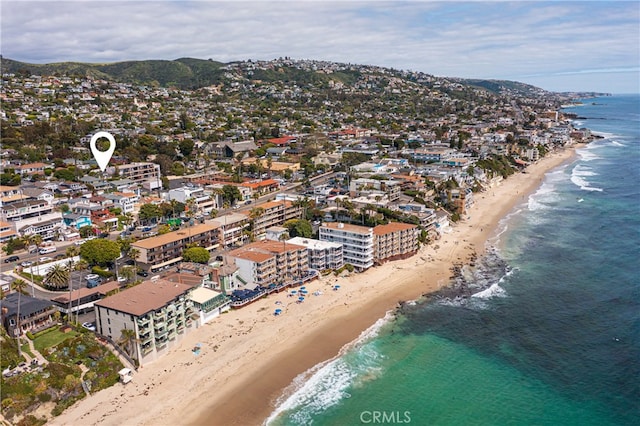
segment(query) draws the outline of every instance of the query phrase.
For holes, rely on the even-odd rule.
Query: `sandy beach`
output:
[[[270,415],[278,398],[295,377],[317,364],[335,357],[342,347],[355,339],[401,301],[412,300],[448,284],[453,263],[464,263],[474,254],[480,254],[501,219],[540,185],[545,173],[571,158],[575,150],[570,148],[551,154],[527,168],[527,172],[513,175],[496,187],[475,195],[475,203],[464,220],[456,224],[438,241],[421,249],[417,255],[405,260],[387,263],[362,273],[338,278],[331,274],[307,285],[310,296],[302,303],[284,293],[271,295],[244,308],[224,314],[186,336],[178,347],[159,360],[139,370],[130,384],[113,386],[80,401],[48,424],[57,425],[260,425]],[[197,342],[203,345],[199,355],[194,355],[191,350]],[[273,316],[274,308],[282,308],[281,316]],[[340,284],[339,291],[331,291],[334,284]],[[310,295],[319,290],[322,295]]]

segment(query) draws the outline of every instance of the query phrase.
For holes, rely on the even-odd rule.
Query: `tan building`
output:
[[[266,287],[270,284],[287,282],[302,278],[309,269],[307,248],[303,246],[278,241],[262,240],[244,246],[228,253],[226,263],[234,263],[238,268],[238,279],[248,287],[253,288],[258,285]]]
[[[151,272],[156,272],[162,268],[176,264],[182,261],[182,253],[190,245],[194,245],[202,247],[210,251],[217,249],[219,247],[218,224],[209,224],[205,223],[188,227],[162,235],[157,236],[133,242],[131,246],[140,251],[136,261],[140,267]]]
[[[158,181],[161,179],[160,167],[157,163],[143,162],[134,162],[132,163],[119,165],[116,167],[108,167],[106,172],[112,175],[117,174],[122,179],[129,179],[137,183],[141,183],[149,180]]]
[[[254,223],[253,232],[256,239],[264,239],[266,236],[266,229],[275,226],[282,226],[286,220],[301,218],[303,210],[301,206],[294,205],[291,201],[285,201],[273,201],[262,204],[259,208],[263,209],[263,213],[254,219]]]
[[[123,342],[123,330],[133,330],[134,337],[128,342],[131,346],[129,353],[131,358],[137,359],[141,366],[157,359],[164,354],[179,341],[196,324],[199,314],[194,307],[191,298],[193,287],[186,284],[170,282],[161,279],[147,281],[95,302],[96,322],[96,332],[109,338],[116,342]]]
[[[419,247],[418,242],[418,236],[419,230],[416,225],[396,222],[392,222],[384,225],[379,225],[373,228],[374,238],[373,254],[374,258],[374,263],[378,265],[387,261],[407,258],[412,256],[417,253]]]

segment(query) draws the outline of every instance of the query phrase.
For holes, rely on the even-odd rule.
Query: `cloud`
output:
[[[248,59],[270,59],[283,56],[377,65],[416,70],[443,76],[520,79],[535,75],[552,75],[573,70],[634,68],[640,63],[638,40],[638,18],[640,7],[637,2],[573,2],[551,3],[525,2],[360,2],[294,1],[272,2],[160,1],[22,2],[2,1],[2,55],[29,62],[75,61],[104,62],[138,59],[173,59],[184,57],[210,58],[224,62]]]

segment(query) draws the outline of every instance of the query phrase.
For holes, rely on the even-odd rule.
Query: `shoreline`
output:
[[[296,377],[317,365],[336,357],[344,347],[355,340],[401,301],[413,300],[449,285],[453,263],[466,263],[473,255],[481,255],[501,220],[540,186],[546,173],[573,159],[576,149],[583,145],[575,145],[550,154],[527,168],[527,173],[516,173],[494,188],[475,194],[475,202],[464,221],[458,223],[440,239],[428,246],[423,246],[415,256],[370,269],[362,273],[339,278],[329,275],[307,285],[309,292],[322,291],[322,296],[309,296],[303,304],[296,303],[284,293],[271,295],[239,310],[224,314],[186,336],[179,345],[159,360],[139,370],[128,385],[117,384],[80,401],[48,423],[54,425],[97,424],[113,425],[124,424],[258,425],[263,423],[275,409],[275,404]],[[280,301],[283,314],[277,317],[273,316],[276,301]],[[191,350],[196,343],[202,343],[201,354],[195,357]],[[337,283],[341,285],[340,291],[331,291],[331,286]]]

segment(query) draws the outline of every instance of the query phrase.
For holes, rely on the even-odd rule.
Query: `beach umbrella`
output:
[[[305,298],[301,296],[297,299],[302,302],[303,300],[304,302]]]
[[[297,294],[297,290],[293,290],[292,289],[291,294]]]

